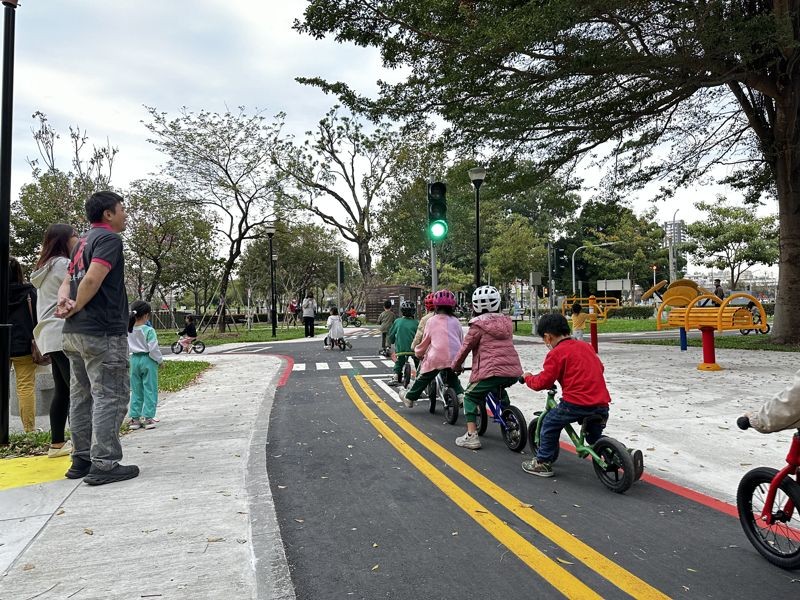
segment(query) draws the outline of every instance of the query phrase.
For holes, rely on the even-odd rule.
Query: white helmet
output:
[[[479,314],[486,312],[497,312],[500,310],[501,300],[500,292],[493,286],[486,285],[477,288],[472,295],[472,303],[474,311]]]

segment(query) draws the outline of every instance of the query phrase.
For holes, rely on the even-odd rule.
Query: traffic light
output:
[[[446,215],[446,185],[441,182],[428,183],[428,236],[434,242],[444,240],[448,232],[448,227]]]

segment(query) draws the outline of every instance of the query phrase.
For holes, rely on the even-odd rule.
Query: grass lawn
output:
[[[615,333],[656,331],[656,321],[654,317],[650,319],[610,319],[597,325],[598,329],[598,333]],[[527,321],[517,323],[517,329],[515,333],[519,335],[531,335],[531,323]],[[585,333],[588,335],[589,327],[587,322]]]
[[[198,339],[203,341],[208,346],[216,346],[231,343],[262,342],[284,341],[304,337],[304,327],[277,327],[276,338],[272,338],[271,325],[257,324],[249,332],[243,325],[238,325],[238,330],[228,331],[224,333],[219,333],[210,327],[204,332],[198,331]],[[178,339],[174,330],[161,329],[157,331],[159,343],[163,345],[170,345]]]
[[[173,392],[184,388],[191,384],[201,373],[210,368],[211,364],[205,361],[166,361],[159,370],[159,392]],[[31,433],[13,432],[9,434],[10,444],[6,446],[0,445],[0,458],[13,458],[23,456],[31,456],[47,454],[51,439],[50,431],[36,431]],[[121,433],[127,433],[127,425],[125,422],[121,429]],[[67,430],[67,439],[70,434]]]

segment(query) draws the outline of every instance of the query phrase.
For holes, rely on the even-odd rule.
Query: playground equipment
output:
[[[565,298],[562,302],[561,311],[564,316],[570,311],[575,303],[580,304],[583,310],[587,312],[589,316],[590,332],[590,343],[597,354],[598,352],[598,347],[597,324],[607,321],[610,312],[621,308],[619,299],[615,297],[609,297],[605,296],[597,297],[593,295],[586,298],[582,297],[575,297]]]
[[[667,281],[662,281],[653,286],[642,295],[643,300],[655,295],[661,301],[657,313],[657,329],[676,328],[681,329],[681,347],[683,351],[686,346],[686,332],[692,329],[700,329],[702,337],[703,362],[698,366],[698,370],[716,371],[722,368],[715,361],[714,331],[753,329],[766,332],[768,328],[766,314],[760,302],[752,295],[745,293],[734,293],[723,300],[690,279],[681,279],[673,282],[667,286]],[[660,292],[666,285],[666,289],[662,295]],[[666,322],[662,317],[666,310]]]

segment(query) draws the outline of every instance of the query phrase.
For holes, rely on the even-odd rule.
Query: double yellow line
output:
[[[668,599],[666,595],[648,584],[556,525],[438,444],[407,421],[382,401],[362,377],[358,376],[354,378],[366,395],[385,415],[425,448],[517,517],[624,592],[635,598],[648,599]],[[460,508],[534,571],[569,598],[602,598],[598,594],[546,554],[542,552],[494,515],[404,441],[363,401],[347,376],[341,376],[342,385],[357,408],[389,443]]]

